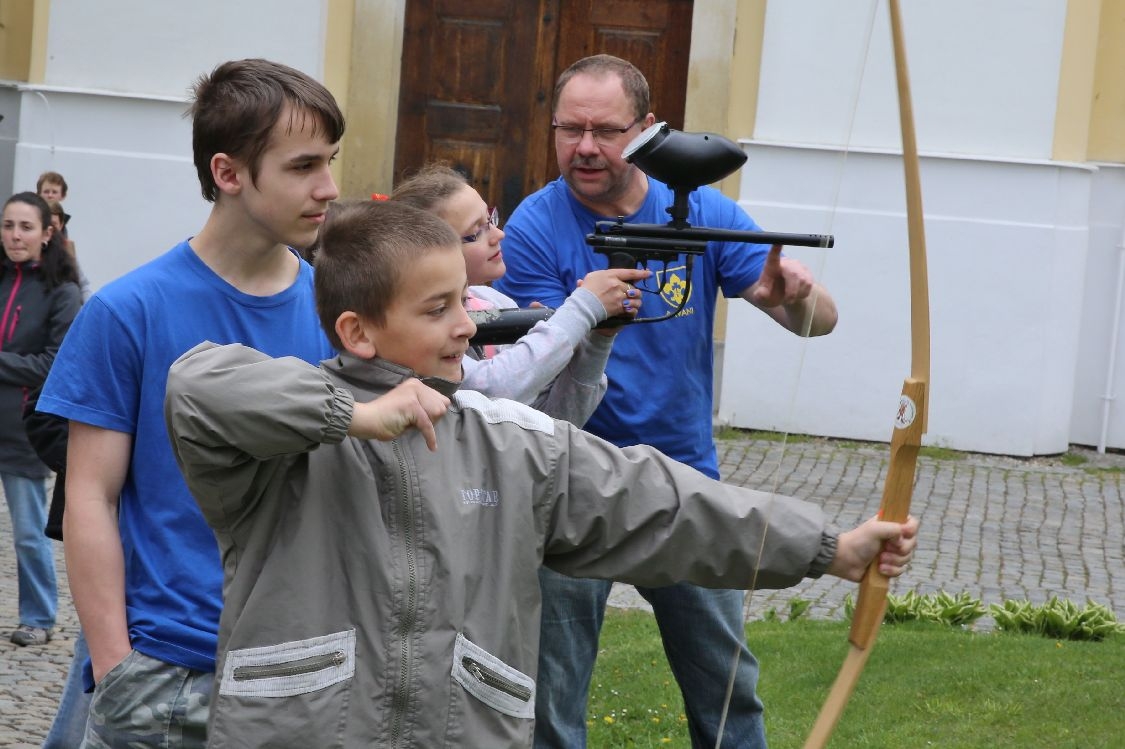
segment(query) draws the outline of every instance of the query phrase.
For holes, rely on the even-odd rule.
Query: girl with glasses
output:
[[[640,292],[631,284],[649,277],[650,271],[634,269],[610,269],[590,272],[550,318],[536,324],[527,334],[513,344],[483,347],[472,354],[480,361],[466,362],[462,387],[529,404],[554,417],[564,419],[581,426],[600,401],[606,387],[604,368],[618,327],[594,330],[597,324],[611,316],[635,317],[640,306]],[[506,270],[500,243],[504,236],[497,210],[489,207],[464,176],[445,165],[430,164],[399,185],[390,198],[439,215],[461,236],[469,286],[465,307],[471,310],[517,308],[515,301],[492,289],[489,284],[503,276]]]

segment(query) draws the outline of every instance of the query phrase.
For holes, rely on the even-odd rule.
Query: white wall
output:
[[[1061,452],[1067,449],[1085,270],[1092,168],[1063,164],[926,157],[922,165],[931,306],[931,409],[927,443],[969,450],[1021,455]],[[869,151],[848,153],[844,173],[836,150],[744,143],[755,172],[784,178],[758,181],[744,168],[741,205],[765,226],[782,231],[835,234],[836,247],[824,251],[789,247],[787,253],[803,260],[832,293],[840,311],[840,324],[830,336],[806,341],[789,334],[747,304],[731,304],[719,415],[733,425],[872,440],[888,440],[900,388],[910,365],[909,277],[901,163],[898,155]]]
[[[922,170],[931,293],[932,377],[928,443],[984,452],[1029,455],[1063,452],[1071,441],[1095,444],[1104,386],[1118,240],[1125,203],[1125,175],[1090,166],[1050,162],[1065,10],[1064,0],[974,2],[915,0],[902,4]],[[742,171],[741,204],[770,230],[835,234],[838,246],[824,251],[789,248],[823,280],[840,307],[840,326],[827,338],[805,342],[787,333],[745,304],[730,305],[719,416],[738,426],[887,441],[901,384],[909,369],[908,271],[898,115],[886,8],[880,2],[866,60],[868,18],[856,18],[856,5],[820,0],[768,4],[760,99],[754,139],[743,142],[750,159]],[[1125,405],[1110,429],[1112,447],[1125,447]],[[1125,401],[1125,377],[1117,376],[1116,390]]]
[[[64,207],[73,216],[67,230],[75,243],[79,262],[94,290],[192,235],[205,222],[210,206],[201,197],[191,158],[190,123],[182,117],[185,105],[182,100],[125,97],[118,95],[23,88],[20,124],[21,139],[16,150],[15,178],[18,189],[34,190],[37,176],[48,169],[64,174],[70,188]]]
[[[19,131],[19,125],[20,97],[14,86],[0,81],[0,114],[3,118],[0,122],[0,196],[6,197],[15,191],[11,179],[14,170],[15,154]]]
[[[1125,169],[1122,165],[1102,165],[1095,177],[1093,198],[1090,213],[1090,247],[1082,296],[1082,311],[1073,402],[1071,441],[1080,444],[1119,448],[1125,447],[1125,333],[1122,316],[1123,299],[1119,298],[1119,283],[1125,282]]]
[[[47,169],[63,173],[71,189],[64,207],[73,217],[70,228],[83,269],[96,288],[164,251],[199,230],[211,207],[201,197],[191,157],[190,121],[183,119],[191,84],[224,60],[260,56],[290,64],[320,79],[323,71],[326,3],[307,0],[246,0],[237,3],[209,0],[178,4],[137,0],[106,0],[97,4],[73,0],[51,0],[45,84],[19,86],[20,124],[14,154],[13,181],[17,189],[33,189],[37,176]]]
[[[1050,158],[1066,0],[910,0],[901,4],[920,151],[1043,159]],[[900,141],[887,3],[828,0],[788,0],[768,3],[755,140],[898,149]],[[873,28],[870,22],[871,8],[877,13]]]
[[[261,56],[286,63],[321,79],[326,12],[325,3],[312,0],[197,0],[181,3],[146,0],[51,0],[47,65],[44,83],[50,85],[180,97],[186,96],[192,81],[224,60]]]

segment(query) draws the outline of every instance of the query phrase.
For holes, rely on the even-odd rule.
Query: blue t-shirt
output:
[[[607,394],[584,429],[617,445],[648,444],[714,478],[719,478],[712,432],[713,324],[718,292],[734,298],[757,280],[770,247],[733,242],[710,242],[704,255],[694,257],[689,297],[677,317],[656,323],[628,325],[617,335],[606,370],[609,382]],[[596,221],[617,218],[596,215],[576,200],[561,177],[524,200],[504,227],[503,251],[508,272],[492,286],[525,306],[536,300],[550,307],[558,307],[588,272],[608,267],[608,259],[585,244],[585,236],[594,231]],[[762,231],[736,203],[710,187],[701,187],[690,194],[688,222],[693,226],[748,231]],[[661,260],[647,263],[654,276],[640,285],[654,289],[669,280],[661,294],[644,294],[641,317],[659,317],[674,309],[682,296],[687,267],[682,255],[665,266]],[[645,202],[635,214],[625,217],[627,223],[667,224],[674,194],[669,187],[651,178]]]
[[[130,640],[135,649],[161,661],[203,671],[214,671],[222,596],[223,574],[216,541],[182,478],[171,449],[163,413],[168,367],[182,354],[205,339],[218,343],[242,342],[273,356],[293,355],[313,363],[335,355],[319,325],[315,308],[312,268],[302,260],[297,281],[279,294],[262,298],[244,294],[217,276],[185,242],[103,288],[82,308],[62,344],[38,402],[38,409],[67,419],[133,435],[132,456],[119,503],[119,525],[124,554],[127,616]]]

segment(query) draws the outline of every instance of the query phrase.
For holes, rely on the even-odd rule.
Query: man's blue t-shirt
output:
[[[694,257],[689,296],[677,317],[656,323],[628,325],[618,333],[606,370],[610,387],[585,429],[617,445],[647,444],[718,479],[717,461],[712,434],[713,324],[718,292],[734,298],[757,280],[770,247],[733,242],[710,242],[704,255]],[[503,251],[508,272],[492,285],[525,307],[534,301],[557,308],[588,272],[608,267],[608,261],[585,243],[585,236],[594,231],[596,221],[618,218],[596,215],[576,200],[561,177],[522,201],[504,228]],[[710,187],[701,187],[690,194],[688,221],[692,226],[747,231],[762,231],[736,203]],[[665,267],[662,261],[649,261],[648,267],[655,274],[642,287],[656,288],[669,281],[661,294],[644,294],[641,317],[658,317],[676,308],[685,287],[686,265],[682,255]],[[634,215],[623,217],[627,223],[667,224],[674,195],[670,187],[650,178],[646,201]]]
[[[127,615],[130,640],[136,650],[167,663],[204,671],[214,671],[223,576],[216,540],[188,490],[174,458],[165,426],[163,408],[168,368],[182,354],[202,341],[246,344],[273,356],[294,355],[313,364],[335,355],[319,325],[315,307],[312,268],[302,260],[297,281],[281,293],[263,298],[244,294],[217,276],[185,242],[103,288],[83,306],[62,344],[38,402],[38,409],[75,421],[133,435],[132,457],[119,502],[119,525],[124,554]]]

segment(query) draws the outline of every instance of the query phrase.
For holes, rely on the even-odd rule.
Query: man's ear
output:
[[[362,359],[372,359],[378,354],[376,344],[370,334],[371,324],[365,324],[364,320],[355,311],[345,311],[336,319],[335,330],[346,351]]]
[[[210,159],[210,167],[213,179],[220,192],[233,195],[239,193],[242,188],[241,178],[238,173],[238,165],[234,159],[225,153],[217,153]]]

